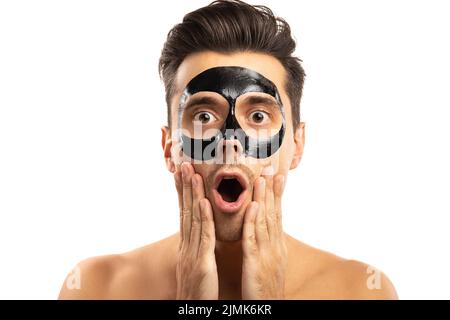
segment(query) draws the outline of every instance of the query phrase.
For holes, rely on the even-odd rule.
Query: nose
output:
[[[225,163],[236,163],[243,154],[243,148],[239,140],[234,138],[232,139],[221,139],[218,144],[217,147],[217,157]]]

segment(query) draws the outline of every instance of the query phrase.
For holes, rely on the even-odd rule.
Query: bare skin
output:
[[[169,237],[157,242],[124,254],[95,257],[83,261],[78,265],[81,269],[81,284],[80,289],[69,289],[64,283],[58,299],[177,299],[177,282],[176,275],[178,247],[181,236],[177,233]],[[397,299],[396,291],[387,277],[381,273],[381,289],[368,289],[366,284],[368,276],[367,271],[367,265],[357,261],[343,259],[300,242],[284,233],[288,249],[288,261],[285,282],[285,299]],[[219,299],[241,299],[241,258],[232,254],[239,251],[237,242],[234,247],[224,249],[222,254],[216,254],[219,276]],[[225,259],[227,255],[233,255],[233,259]]]
[[[291,109],[285,88],[286,71],[278,60],[268,55],[250,52],[239,52],[227,55],[214,52],[200,52],[187,57],[178,68],[171,117],[173,126],[178,126],[176,112],[181,90],[194,76],[207,69],[216,66],[238,65],[255,70],[271,80],[277,86],[286,111],[287,124],[285,137],[277,155],[238,167],[206,164],[191,164],[185,156],[174,151],[176,140],[167,126],[162,128],[162,146],[167,168],[172,173],[178,196],[180,223],[180,232],[157,242],[126,253],[90,258],[78,264],[81,283],[79,288],[67,285],[73,276],[69,274],[60,292],[59,299],[397,299],[395,288],[384,274],[358,261],[344,259],[304,244],[283,231],[282,216],[289,213],[282,212],[282,197],[289,171],[296,168],[302,158],[304,143],[304,122],[293,128]],[[242,206],[232,213],[221,211],[211,193],[214,188],[212,182],[218,173],[231,168],[238,170],[245,181],[248,192]],[[226,157],[239,158],[242,154],[227,141],[224,146]]]

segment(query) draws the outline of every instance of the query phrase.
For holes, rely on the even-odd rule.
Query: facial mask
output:
[[[275,153],[281,145],[285,132],[285,114],[279,93],[274,83],[255,71],[242,67],[229,66],[211,68],[197,75],[188,83],[181,96],[178,112],[178,122],[179,136],[183,152],[192,159],[201,160],[208,160],[214,158],[217,153],[217,147],[222,139],[235,139],[239,141],[245,156],[259,159],[269,157]]]

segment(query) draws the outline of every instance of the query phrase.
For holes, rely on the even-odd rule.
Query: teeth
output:
[[[234,179],[234,177],[229,176],[227,177],[223,177],[223,179]]]

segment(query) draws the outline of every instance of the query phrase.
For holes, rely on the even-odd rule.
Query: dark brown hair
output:
[[[285,88],[291,103],[294,130],[300,120],[300,104],[305,74],[301,64],[302,60],[292,55],[296,46],[295,41],[292,37],[290,28],[287,22],[281,18],[275,16],[269,7],[258,5],[253,6],[238,0],[219,0],[185,15],[182,22],[176,25],[169,31],[159,62],[159,73],[164,83],[166,94],[166,99],[168,115],[168,124],[171,128],[171,99],[175,92],[174,81],[177,70],[184,59],[190,54],[203,51],[213,51],[223,53],[229,53],[241,51],[251,51],[269,54],[278,59],[287,71],[287,76]]]

